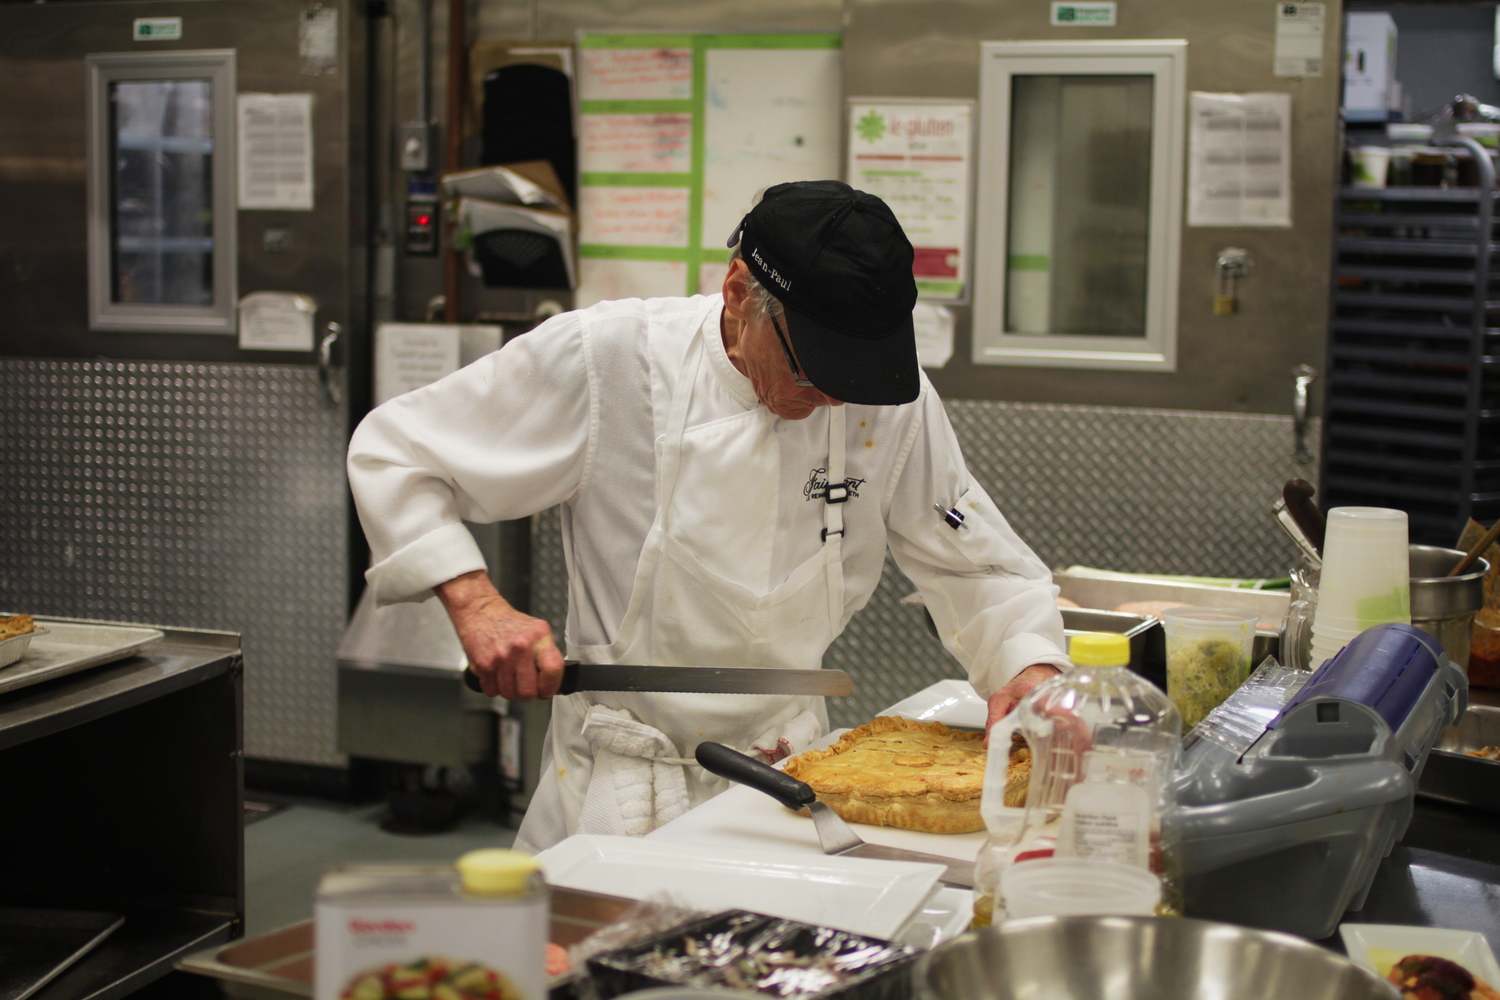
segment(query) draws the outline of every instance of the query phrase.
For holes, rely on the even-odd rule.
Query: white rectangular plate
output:
[[[1456,962],[1492,987],[1500,988],[1500,965],[1484,936],[1478,932],[1403,925],[1346,923],[1338,928],[1348,956],[1354,963],[1374,972],[1383,979],[1388,975],[1393,964],[1408,955],[1419,954],[1443,958]]]
[[[983,730],[987,719],[987,704],[967,681],[955,680],[942,680],[891,706],[880,714],[898,716],[918,721],[933,721],[957,728]]]
[[[160,630],[145,627],[84,624],[37,618],[37,624],[46,628],[49,633],[35,637],[24,656],[16,663],[0,669],[0,693],[16,689],[131,656],[144,651],[165,638]]]
[[[665,892],[678,902],[712,912],[743,909],[890,940],[928,897],[944,869],[937,865],[769,852],[748,852],[630,837],[577,834],[538,854],[549,884],[637,899]]]

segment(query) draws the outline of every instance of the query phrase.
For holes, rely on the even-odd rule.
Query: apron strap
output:
[[[841,625],[844,605],[844,584],[841,548],[844,532],[843,504],[850,498],[845,476],[845,414],[843,406],[829,406],[829,456],[825,497],[825,522],[823,536],[830,628],[831,634],[837,634]]]

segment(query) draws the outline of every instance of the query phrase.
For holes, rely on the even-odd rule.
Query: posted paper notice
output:
[[[1190,102],[1189,197],[1188,226],[1291,226],[1290,162],[1290,95],[1274,93],[1232,94],[1192,92]]]
[[[310,93],[288,94],[247,94],[238,95],[238,138],[239,180],[238,203],[240,209],[294,209],[309,210],[313,208],[312,97]]]
[[[1325,3],[1295,3],[1281,2],[1276,4],[1276,26],[1273,59],[1273,75],[1288,77],[1320,77],[1323,73],[1323,62],[1325,11]]]
[[[967,293],[972,111],[972,101],[916,102],[872,102],[855,100],[849,103],[848,176],[852,186],[881,197],[891,208],[914,246],[914,274],[921,297],[945,301],[961,301]]]

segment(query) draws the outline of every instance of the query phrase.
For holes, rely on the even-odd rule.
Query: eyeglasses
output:
[[[788,342],[773,311],[770,315],[771,322],[785,354],[794,378],[794,384],[798,387],[815,388],[814,383],[804,376],[792,354]]]

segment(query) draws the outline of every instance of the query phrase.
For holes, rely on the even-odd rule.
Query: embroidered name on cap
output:
[[[776,269],[766,263],[759,253],[757,248],[750,248],[751,255],[760,266],[767,271],[768,277],[784,290],[790,291],[790,281],[782,277]]]

